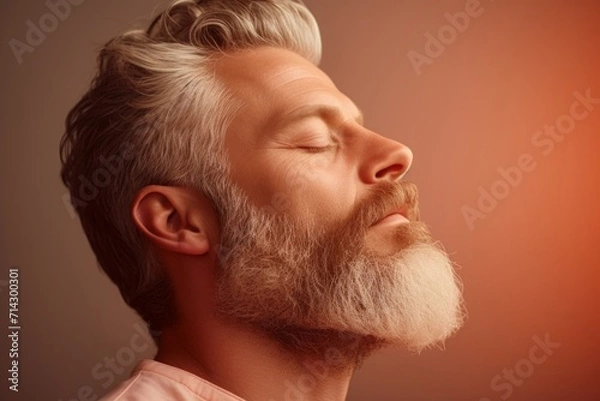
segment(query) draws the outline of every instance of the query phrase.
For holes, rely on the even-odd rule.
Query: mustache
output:
[[[368,193],[359,201],[345,217],[325,228],[321,228],[320,236],[323,240],[331,238],[346,239],[352,238],[355,243],[360,242],[371,226],[393,211],[398,209],[406,211],[406,216],[410,223],[404,226],[398,226],[399,231],[413,237],[419,233],[419,238],[425,239],[420,231],[426,230],[420,220],[418,188],[414,183],[407,181],[401,182],[383,182],[368,189]]]
[[[236,206],[228,209],[236,212],[234,214],[248,222],[251,214],[258,213],[256,217],[262,217],[272,227],[276,227],[287,232],[292,230],[298,242],[303,240],[309,243],[317,237],[321,241],[327,241],[333,238],[351,238],[358,239],[362,237],[370,227],[394,210],[403,210],[411,223],[419,222],[420,218],[418,194],[418,189],[415,183],[407,181],[393,182],[385,181],[369,187],[365,196],[355,204],[351,210],[345,216],[329,224],[322,225],[317,222],[300,222],[284,213],[268,213],[264,215],[259,213],[259,209],[253,205],[243,202],[242,192],[240,188],[240,201],[235,202],[236,196],[232,195],[228,203]],[[221,215],[219,220],[231,220],[231,214],[228,219],[224,219]],[[252,232],[255,227],[247,230]],[[232,189],[238,188],[232,184]]]
[[[379,221],[390,212],[397,209],[404,209],[406,212],[406,216],[411,222],[420,220],[418,189],[415,183],[406,181],[400,182],[383,182],[369,189],[368,195],[358,203],[350,214],[349,220],[356,222],[359,226],[367,228]]]

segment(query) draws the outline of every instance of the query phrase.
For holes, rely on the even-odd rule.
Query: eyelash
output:
[[[310,153],[319,153],[324,152],[331,149],[335,147],[336,146],[331,144],[329,145],[320,147],[310,146],[306,146],[300,147],[304,150]]]

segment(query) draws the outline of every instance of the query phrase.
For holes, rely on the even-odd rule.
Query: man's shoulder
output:
[[[203,400],[199,396],[195,394],[183,384],[176,381],[169,377],[141,368],[139,364],[134,370],[129,378],[121,383],[102,398],[100,401],[146,401],[171,399],[184,400]],[[179,397],[175,398],[176,394]]]
[[[139,362],[129,378],[121,383],[102,398],[100,401],[163,401],[167,400],[190,401],[243,401],[242,399],[220,388],[209,382],[186,371],[152,360],[147,359]]]
[[[128,379],[122,382],[109,392],[98,401],[140,401],[148,396],[143,392],[139,391],[138,387],[141,383],[138,381],[142,372],[134,372]]]

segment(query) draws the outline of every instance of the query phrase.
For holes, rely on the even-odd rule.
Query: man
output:
[[[178,0],[157,17],[147,31],[131,31],[108,42],[99,55],[99,71],[91,87],[67,117],[67,129],[61,143],[62,175],[100,265],[157,337],[157,358],[140,362],[129,379],[112,391],[104,400],[345,400],[351,375],[369,353],[386,345],[403,346],[415,351],[440,344],[461,326],[464,316],[460,283],[445,252],[432,238],[419,218],[416,185],[401,180],[413,161],[409,148],[364,128],[361,113],[317,66],[322,48],[315,19],[302,4],[288,0]]]

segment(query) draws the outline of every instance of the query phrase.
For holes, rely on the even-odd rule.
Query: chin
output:
[[[356,261],[349,271],[354,272],[359,271],[363,274],[349,274],[339,280],[337,288],[339,294],[331,299],[329,304],[324,304],[315,313],[320,315],[317,328],[334,330],[340,333],[350,333],[357,337],[364,338],[370,345],[377,344],[377,348],[383,346],[398,346],[416,352],[435,346],[443,347],[443,343],[462,326],[466,316],[462,294],[462,285],[447,254],[435,243],[416,243],[406,247],[392,256],[378,259],[366,258]]]

